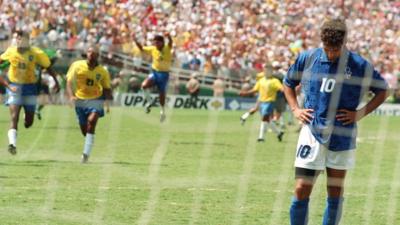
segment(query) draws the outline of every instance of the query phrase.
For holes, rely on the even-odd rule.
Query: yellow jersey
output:
[[[277,92],[281,90],[283,87],[282,83],[277,79],[275,78],[268,78],[263,77],[257,82],[253,88],[253,91],[258,91],[259,95],[258,100],[261,102],[272,102],[276,100]]]
[[[107,70],[103,66],[99,65],[92,70],[89,69],[89,66],[86,60],[80,60],[73,63],[70,67],[67,74],[67,80],[75,82],[75,96],[80,99],[95,99],[101,97],[103,93],[103,89],[111,89],[110,80],[110,76]]]
[[[35,70],[36,64],[44,68],[47,68],[51,65],[50,60],[46,53],[40,49],[36,47],[31,47],[26,51],[24,53],[20,53],[17,51],[17,47],[13,46],[8,48],[0,57],[2,60],[6,60],[10,62],[10,67],[8,73],[8,78],[12,83],[21,84],[31,84],[36,83],[37,79],[35,74]]]
[[[172,50],[169,45],[164,45],[163,49],[161,51],[159,50],[154,46],[147,46],[143,47],[143,51],[147,54],[150,54],[152,57],[152,69],[162,72],[168,72],[170,69],[172,61]]]

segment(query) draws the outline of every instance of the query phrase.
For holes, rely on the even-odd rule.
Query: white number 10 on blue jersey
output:
[[[324,92],[329,93],[333,91],[335,84],[336,81],[333,79],[324,78],[323,77],[322,82],[320,89],[320,92]]]

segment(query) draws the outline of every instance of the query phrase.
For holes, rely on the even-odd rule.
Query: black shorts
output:
[[[286,109],[286,100],[284,96],[277,96],[275,103],[275,110],[279,113],[283,113]]]
[[[1,95],[5,95],[6,93],[6,88],[4,86],[0,85],[0,93]]]
[[[316,179],[321,171],[309,169],[297,167],[295,167],[295,177],[296,179],[301,178],[313,181]]]
[[[40,94],[44,94],[49,95],[49,89],[48,85],[44,84],[42,84],[38,86],[38,93]]]

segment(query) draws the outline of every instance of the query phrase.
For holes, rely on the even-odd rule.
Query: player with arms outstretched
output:
[[[256,104],[246,112],[242,115],[241,114],[240,121],[243,126],[244,125],[248,117],[249,117],[255,113],[259,108],[260,103],[257,98]],[[264,67],[265,71],[261,72],[256,75],[256,84],[261,78],[265,77],[265,73],[267,73],[268,72],[266,68],[265,67],[267,64]]]
[[[284,133],[276,127],[276,126],[272,121],[274,105],[276,98],[277,92],[283,91],[283,87],[281,82],[277,79],[272,76],[272,65],[266,65],[266,70],[264,74],[264,77],[259,80],[253,88],[252,90],[248,91],[243,91],[239,94],[242,96],[250,95],[254,94],[258,92],[259,95],[260,113],[262,117],[262,121],[260,127],[259,136],[257,140],[259,142],[264,142],[264,136],[269,124],[270,128],[271,126],[272,131],[276,133],[279,141],[281,141]]]

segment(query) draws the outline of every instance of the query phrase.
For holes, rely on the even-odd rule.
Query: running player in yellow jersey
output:
[[[67,74],[67,92],[71,102],[75,104],[75,110],[78,118],[81,131],[85,138],[85,142],[81,162],[83,163],[87,163],[91,152],[94,141],[95,130],[98,118],[104,116],[103,104],[104,104],[103,92],[106,100],[112,100],[110,76],[108,72],[98,61],[99,52],[97,47],[89,47],[87,51],[87,59],[75,61],[70,67]]]
[[[143,82],[141,86],[143,90],[145,96],[146,102],[146,111],[148,114],[153,103],[150,97],[150,93],[148,89],[154,86],[157,86],[159,93],[159,99],[161,108],[160,117],[160,121],[162,122],[166,119],[165,110],[165,106],[166,90],[168,82],[169,76],[169,71],[171,66],[172,60],[172,50],[173,42],[171,36],[167,32],[166,36],[168,40],[168,45],[165,45],[164,37],[160,35],[156,35],[153,40],[153,45],[143,47],[136,39],[134,40],[139,49],[143,52],[152,56],[152,71],[150,75]]]
[[[34,115],[37,102],[37,97],[38,91],[37,84],[37,77],[35,74],[36,65],[46,69],[52,77],[56,80],[54,71],[50,67],[50,61],[47,55],[40,49],[29,45],[29,35],[26,33],[21,31],[17,31],[17,46],[10,46],[0,57],[0,64],[6,61],[10,64],[7,80],[2,82],[8,87],[8,96],[7,104],[9,105],[11,118],[10,128],[8,131],[8,136],[9,142],[8,151],[15,156],[16,152],[17,134],[19,115],[22,107],[24,108],[25,118],[24,124],[26,129],[27,128],[31,127],[34,121]],[[59,89],[58,81],[55,88]]]
[[[243,96],[259,93],[259,97],[258,101],[260,102],[260,113],[262,117],[262,123],[261,123],[259,136],[257,142],[264,142],[264,136],[268,126],[268,124],[271,128],[277,135],[278,140],[281,141],[284,133],[278,129],[272,121],[274,103],[276,99],[276,96],[279,91],[283,91],[283,87],[281,82],[277,79],[272,76],[272,65],[267,65],[267,71],[264,75],[264,77],[259,80],[253,88],[252,90],[248,91],[244,91],[239,94]]]
[[[260,103],[257,98],[256,104],[246,112],[242,115],[241,115],[240,119],[242,126],[245,123],[247,118],[252,115],[259,109],[259,105]],[[264,67],[264,71],[257,74],[256,77],[256,84],[261,78],[265,77],[265,74],[268,73],[272,73],[272,71],[269,71],[269,70],[266,65],[267,65],[267,63]]]

